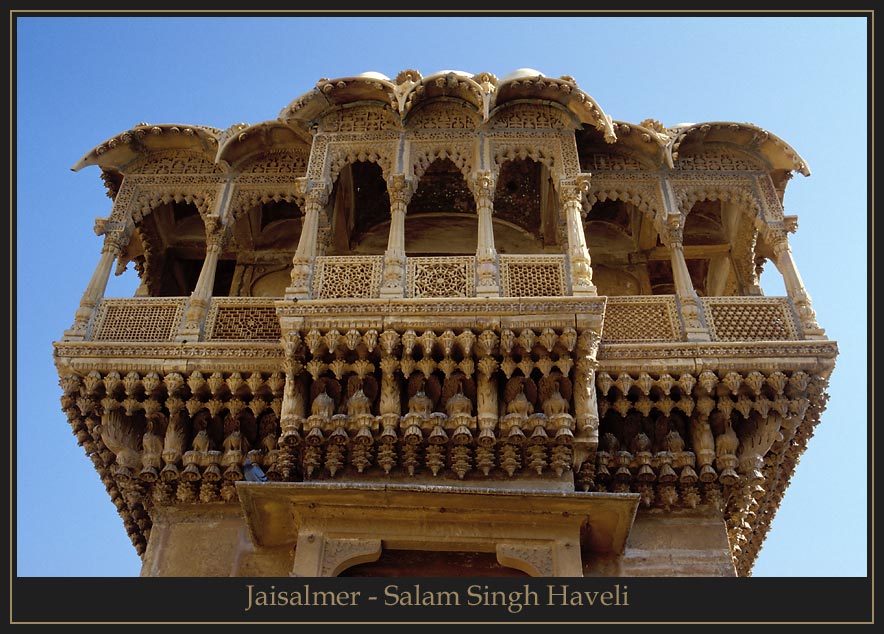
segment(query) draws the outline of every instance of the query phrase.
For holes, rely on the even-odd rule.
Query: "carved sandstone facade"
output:
[[[634,125],[613,120],[569,77],[554,79],[524,68],[500,80],[490,74],[402,72],[393,80],[376,73],[319,82],[271,121],[221,130],[197,126],[140,124],[93,149],[74,168],[99,165],[114,208],[94,225],[105,246],[70,328],[54,346],[64,413],[116,505],[148,575],[543,575],[748,575],[797,463],[826,404],[826,385],[838,351],[820,327],[790,252],[788,237],[798,223],[782,209],[783,190],[792,173],[810,174],[802,159],[778,137],[750,124],[708,123],[667,128],[652,119]],[[115,262],[118,274],[132,262],[142,281],[134,299],[105,298],[104,291]],[[781,272],[787,296],[764,297],[758,279],[767,260]],[[245,481],[250,462],[268,474],[269,482]]]

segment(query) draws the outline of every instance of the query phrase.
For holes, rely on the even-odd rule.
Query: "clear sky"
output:
[[[95,17],[84,14],[74,17],[37,16],[17,19],[15,107],[17,198],[15,202],[16,291],[15,358],[17,487],[14,491],[18,576],[138,576],[141,563],[92,464],[77,445],[63,414],[51,346],[69,326],[98,260],[102,242],[92,231],[94,217],[107,216],[112,208],[96,166],[74,173],[69,168],[93,147],[140,122],[203,125],[224,129],[240,121],[252,124],[276,118],[280,110],[323,78],[346,77],[373,70],[391,77],[411,67],[425,75],[448,69],[502,76],[526,66],[552,77],[570,75],[615,120],[637,123],[651,117],[668,126],[685,122],[729,121],[753,123],[784,139],[809,163],[811,177],[795,176],[786,188],[785,211],[799,216],[799,231],[789,237],[796,261],[826,335],[838,342],[840,352],[830,385],[828,407],[799,464],[755,566],[754,576],[863,576],[867,575],[868,448],[867,351],[868,214],[867,185],[867,22],[863,16],[713,17],[536,17],[225,17]],[[109,283],[107,297],[132,296],[135,273],[130,271]],[[783,295],[781,277],[770,263],[762,280],[767,295]]]

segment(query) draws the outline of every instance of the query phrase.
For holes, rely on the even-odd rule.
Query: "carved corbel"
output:
[[[134,478],[135,470],[141,466],[141,441],[131,424],[125,421],[123,412],[119,405],[113,408],[109,402],[103,405],[104,411],[102,415],[101,438],[106,447],[115,455],[115,477],[122,486],[128,485]],[[113,400],[106,397],[105,401]]]

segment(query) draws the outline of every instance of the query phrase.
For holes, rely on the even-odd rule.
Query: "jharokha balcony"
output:
[[[77,438],[97,468],[139,554],[146,551],[153,526],[179,506],[243,504],[253,536],[267,548],[287,542],[278,500],[287,498],[304,525],[308,501],[297,496],[337,482],[368,497],[396,483],[400,498],[384,498],[406,518],[421,487],[494,494],[508,510],[513,492],[587,494],[592,539],[584,537],[576,575],[591,567],[634,574],[623,548],[635,514],[704,511],[725,524],[729,573],[748,574],[801,453],[821,416],[838,346],[820,328],[788,246],[798,221],[781,207],[791,173],[810,174],[804,162],[784,141],[750,124],[710,123],[667,128],[652,119],[634,125],[612,120],[570,78],[552,79],[525,70],[506,76],[403,72],[394,81],[373,73],[320,83],[281,112],[278,120],[220,130],[197,126],[140,124],[93,149],[74,168],[99,165],[114,205],[109,217],[95,221],[105,246],[72,326],[54,346],[64,410]],[[525,537],[509,533],[496,558],[530,574],[572,574],[568,563],[546,564],[506,545]],[[132,264],[141,279],[135,298],[103,297],[115,260],[118,274]],[[336,574],[344,563],[302,559],[294,563],[297,574]],[[785,296],[764,296],[761,275],[781,275]],[[242,483],[249,462],[265,472],[271,483]],[[356,547],[353,561],[371,561],[372,544]],[[465,496],[459,499],[466,519],[480,513]],[[643,575],[662,570],[646,560]],[[308,488],[273,489],[294,481]]]

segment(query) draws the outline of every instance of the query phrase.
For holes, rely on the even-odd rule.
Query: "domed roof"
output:
[[[545,77],[545,75],[539,71],[531,68],[519,68],[504,76],[500,81],[501,84],[510,81],[527,77]]]
[[[359,78],[376,79],[386,81],[392,81],[389,77],[381,73],[374,71],[366,71],[355,76]]]

